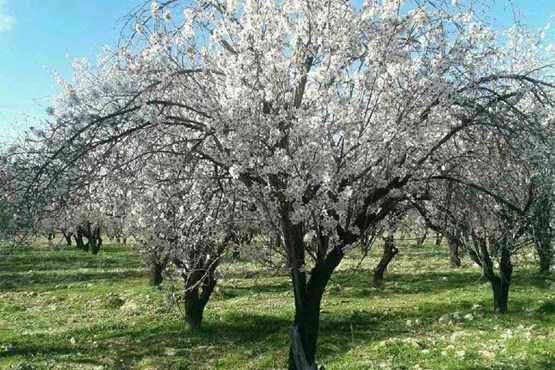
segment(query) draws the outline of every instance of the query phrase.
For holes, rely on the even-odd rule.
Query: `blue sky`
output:
[[[44,107],[48,106],[54,93],[55,80],[52,72],[57,72],[68,78],[72,59],[84,57],[93,58],[102,51],[103,45],[116,45],[123,23],[121,18],[137,5],[142,0],[0,0],[0,135],[21,131],[26,125],[23,113],[32,116],[44,116]]]
[[[103,45],[113,45],[117,43],[122,25],[122,17],[143,0],[0,0],[0,137],[7,135],[14,135],[33,123],[35,117],[44,117],[44,109],[49,105],[55,92],[54,71],[68,78],[71,59],[85,57],[93,58],[102,51]],[[555,14],[555,0],[512,0],[522,12],[532,30],[536,30],[549,20],[550,15]],[[504,24],[508,24],[512,18],[512,7],[504,5],[504,0],[495,0],[495,14]],[[553,29],[551,39],[555,41]]]

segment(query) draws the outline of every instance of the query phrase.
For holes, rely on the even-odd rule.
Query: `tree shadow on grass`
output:
[[[41,272],[35,272],[31,274],[8,274],[0,275],[0,292],[13,292],[21,290],[36,289],[42,291],[48,291],[67,288],[68,284],[83,283],[93,283],[100,281],[106,285],[122,283],[120,281],[127,281],[135,279],[144,279],[146,284],[147,275],[146,271],[134,269],[126,269],[128,270],[82,272],[76,271],[71,273]]]
[[[185,328],[184,322],[174,315],[170,318],[162,315],[158,318],[152,313],[137,326],[126,326],[123,322],[107,329],[105,324],[91,325],[75,331],[17,341],[14,347],[0,353],[0,357],[13,356],[34,358],[40,361],[51,358],[70,366],[78,363],[101,366],[111,369],[122,369],[138,365],[146,359],[171,369],[184,368],[198,368],[210,362],[233,356],[244,365],[256,360],[256,356],[265,356],[275,363],[286,365],[288,346],[288,332],[293,318],[282,312],[275,315],[246,313],[239,308],[235,312],[217,313],[209,310],[201,330],[191,331]],[[428,330],[437,323],[438,318],[445,313],[460,311],[460,302],[428,302],[424,311],[407,310],[403,307],[372,307],[370,299],[368,309],[350,310],[346,308],[322,313],[318,357],[324,364],[364,343],[375,343],[392,338],[406,338]],[[521,316],[521,311],[500,316],[489,313],[484,313],[486,319],[497,316],[501,324],[512,327],[515,319]],[[420,318],[420,326],[413,332],[406,326],[406,320]],[[93,347],[91,333],[97,333],[97,346]],[[70,337],[76,337],[76,344],[71,344]],[[550,359],[537,359],[549,364]],[[464,325],[480,325],[474,322]],[[448,326],[441,330],[449,330]],[[491,327],[489,320],[486,324]]]
[[[391,296],[391,294],[421,294],[425,295],[450,291],[463,290],[468,288],[472,289],[478,284],[487,283],[478,270],[464,269],[454,269],[449,271],[409,273],[395,272],[387,275],[381,287],[375,288],[371,286],[373,271],[369,269],[359,269],[355,275],[348,272],[340,271],[334,275],[333,280],[343,288],[351,288],[340,292],[343,297],[358,298],[366,296]],[[548,289],[553,283],[551,279],[540,277],[532,271],[515,271],[512,281],[511,289],[522,289],[533,288],[543,290]],[[333,282],[328,287],[333,289]]]
[[[220,357],[227,351],[235,351],[240,355],[244,355],[244,351],[255,349],[258,354],[276,350],[276,344],[282,344],[281,349],[286,350],[288,344],[287,339],[290,320],[282,317],[266,315],[252,315],[240,313],[227,314],[225,321],[205,320],[201,329],[193,331],[185,328],[184,322],[175,321],[106,332],[102,326],[92,326],[75,332],[59,334],[43,341],[38,339],[15,342],[12,348],[0,353],[0,357],[20,357],[40,359],[54,359],[58,362],[77,363],[84,363],[104,366],[111,363],[117,368],[116,364],[135,365],[143,359],[162,359],[167,357],[170,350],[185,357],[175,360],[184,364],[203,363]],[[98,343],[95,348],[85,339],[90,337],[90,333],[103,333],[102,338],[97,339]],[[69,337],[77,338],[74,345],[70,342]]]
[[[5,257],[4,259],[0,260],[0,272],[19,273],[26,272],[30,270],[39,271],[62,271],[73,270],[81,268],[102,268],[106,269],[113,268],[131,268],[140,266],[140,262],[136,251],[130,248],[104,247],[96,257],[89,252],[77,250],[76,247],[64,247],[64,249],[54,251],[25,248]]]

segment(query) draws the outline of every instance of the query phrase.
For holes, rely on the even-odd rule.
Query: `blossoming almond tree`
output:
[[[517,28],[501,34],[490,29],[468,3],[445,1],[367,1],[358,9],[344,0],[308,1],[304,0],[186,1],[170,0],[137,14],[134,31],[100,67],[78,70],[74,83],[66,83],[52,112],[57,118],[47,159],[39,172],[81,161],[99,164],[106,155],[121,162],[148,161],[152,153],[164,152],[175,167],[196,162],[231,181],[224,194],[231,199],[240,198],[251,204],[266,228],[282,235],[278,243],[287,259],[294,293],[295,315],[289,363],[291,369],[314,367],[321,298],[333,273],[347,252],[357,245],[399,202],[407,200],[424,180],[445,181],[434,176],[442,164],[454,162],[472,172],[472,161],[465,161],[469,148],[483,150],[475,136],[496,137],[509,130],[523,133],[509,138],[508,143],[519,142],[538,131],[537,121],[529,119],[529,107],[536,109],[549,101],[546,91],[552,89],[541,44],[526,42]],[[204,171],[191,171],[191,178],[196,181]],[[34,183],[46,181],[39,174]],[[306,243],[308,235],[316,243]]]
[[[531,154],[537,159],[542,153],[542,145],[538,141],[534,147],[521,141],[518,147],[502,146],[498,139],[490,138],[487,150],[481,152],[471,151],[467,154],[473,166],[471,173],[462,165],[443,169],[443,173],[433,176],[437,179],[441,178],[451,183],[448,188],[436,183],[426,189],[429,198],[427,202],[413,202],[416,208],[426,220],[431,229],[440,229],[440,223],[444,223],[443,230],[450,243],[467,251],[476,264],[481,267],[483,275],[491,284],[495,311],[505,313],[508,309],[508,299],[513,267],[511,259],[516,250],[531,243],[534,227],[537,223],[536,209],[545,203],[545,191],[534,181],[536,176],[529,160]],[[451,193],[447,202],[439,193],[447,191]],[[495,273],[495,259],[499,265],[499,273]],[[543,160],[549,160],[550,156],[545,152]],[[545,169],[553,166],[545,162]]]
[[[130,228],[134,235],[141,237],[143,241],[143,254],[148,255],[154,274],[152,278],[158,285],[161,281],[161,273],[172,269],[183,279],[184,287],[185,319],[190,328],[196,328],[201,325],[204,309],[217,283],[216,269],[221,264],[224,252],[230,244],[232,233],[241,214],[241,205],[226,190],[230,180],[219,176],[213,166],[202,168],[204,163],[195,163],[191,166],[174,167],[167,153],[159,152],[135,174],[135,181],[131,190],[132,207],[131,212],[133,222]]]

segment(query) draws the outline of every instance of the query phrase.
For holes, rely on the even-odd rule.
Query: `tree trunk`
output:
[[[153,263],[150,270],[150,274],[149,283],[147,283],[151,286],[159,286],[163,281],[163,270],[164,268],[161,263]]]
[[[511,278],[513,269],[511,261],[511,253],[507,245],[504,244],[500,246],[501,258],[499,264],[499,276],[496,275],[493,269],[493,264],[486,246],[481,247],[482,266],[483,274],[490,283],[493,291],[493,297],[494,311],[500,313],[506,313],[508,310],[508,300]]]
[[[443,236],[443,234],[439,232],[436,232],[435,244],[436,246],[440,246],[442,242]]]
[[[493,294],[494,311],[500,313],[506,313],[508,310],[508,299],[510,282],[503,283],[502,279],[496,276],[491,282]]]
[[[509,249],[506,245],[503,245],[501,251],[501,257],[499,265],[500,274],[499,285],[499,294],[497,300],[497,306],[495,307],[496,311],[502,313],[506,313],[508,310],[508,299],[511,280],[513,269],[511,261],[511,253]]]
[[[457,268],[461,266],[461,260],[459,256],[459,246],[457,241],[453,238],[449,238],[448,241],[450,253],[450,266],[453,268]]]
[[[305,300],[296,311],[293,330],[297,332],[300,340],[296,342],[292,340],[290,348],[289,361],[289,370],[299,370],[316,369],[315,360],[318,333],[319,329],[319,320],[321,300],[321,295],[314,294],[312,297]]]
[[[86,244],[84,243],[83,238],[83,231],[81,226],[78,226],[76,232],[76,233],[74,236],[76,243],[77,248],[84,251],[88,251],[88,243]]]
[[[185,319],[187,324],[190,329],[198,329],[202,324],[204,309],[216,285],[217,281],[214,277],[214,269],[211,268],[207,271],[201,272],[199,273],[196,271],[187,277],[185,283],[186,287],[184,295],[185,315]]]
[[[77,235],[76,240],[79,248],[85,251],[91,250],[92,254],[97,255],[102,245],[101,230],[99,226],[97,226],[93,229],[88,221],[85,226],[78,226],[77,231]],[[87,238],[87,242],[85,245],[83,242],[83,237]]]
[[[551,243],[554,235],[554,229],[552,226],[552,211],[554,203],[554,199],[552,191],[554,183],[551,181],[544,185],[545,188],[541,191],[536,205],[533,209],[533,215],[531,219],[532,225],[531,229],[534,240],[534,245],[538,254],[539,266],[539,272],[541,276],[548,276],[550,272],[550,269],[554,253],[553,247]]]
[[[550,253],[548,254],[540,255],[540,275],[543,276],[549,276],[550,274],[550,269],[552,262],[552,254]]]
[[[389,264],[398,253],[399,251],[395,246],[394,234],[390,232],[386,238],[385,238],[383,254],[382,257],[374,271],[373,282],[373,287],[380,287],[383,281],[384,274]]]
[[[73,234],[70,232],[63,232],[63,235],[66,242],[67,246],[72,246],[72,238]]]
[[[305,270],[305,250],[304,237],[301,224],[294,224],[290,221],[288,212],[286,206],[283,206],[282,213],[282,227],[287,255],[288,263],[291,270],[291,275],[295,305],[295,314],[293,326],[294,330],[298,335],[299,342],[290,342],[289,361],[288,370],[304,370],[305,365],[311,366],[315,363],[316,345],[319,326],[319,319],[321,294],[319,296],[314,284],[311,290],[307,281],[307,274]],[[311,272],[319,271],[322,267],[318,260]]]
[[[101,231],[99,225],[92,230],[90,230],[90,237],[91,251],[93,255],[97,255],[102,245],[103,239],[102,241],[101,235]]]
[[[198,287],[190,290],[186,289],[184,294],[185,314],[185,319],[188,326],[192,329],[196,329],[200,327],[202,322],[203,316],[203,311],[204,307],[201,306]]]
[[[88,238],[89,242],[88,243],[90,247],[90,249],[93,255],[97,255],[99,250],[99,247],[98,247],[96,238],[92,237],[89,240]]]
[[[342,247],[355,241],[344,240],[342,245],[337,245],[326,255],[320,254],[310,274],[310,278],[307,283],[307,275],[305,271],[304,258],[305,248],[301,225],[294,225],[286,222],[284,226],[284,239],[288,254],[288,258],[291,269],[291,274],[295,304],[295,315],[289,357],[289,370],[305,370],[318,368],[315,362],[319,324],[320,309],[322,296],[334,270],[343,258]],[[298,337],[298,342],[292,339]]]
[[[417,247],[421,248],[423,245],[427,237],[428,230],[426,227],[423,234],[420,238],[417,239]]]
[[[169,256],[160,259],[158,255],[155,255],[151,266],[149,282],[149,286],[159,286],[164,280],[163,276],[163,272],[169,261]]]
[[[493,299],[494,311],[499,312],[501,312],[500,307],[500,302],[502,301],[501,296],[501,287],[500,278],[497,276],[493,277],[495,278],[490,279],[489,278],[493,294]]]
[[[538,254],[539,262],[539,272],[541,276],[548,276],[550,273],[550,268],[552,263],[553,255],[553,247],[551,246],[551,242],[550,237],[542,240],[536,241],[536,249]]]

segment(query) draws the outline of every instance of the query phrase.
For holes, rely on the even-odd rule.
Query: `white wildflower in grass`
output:
[[[453,321],[452,320],[451,315],[447,314],[445,314],[439,318],[438,322],[441,324],[448,324]]]
[[[507,331],[505,333],[501,334],[500,338],[504,340],[506,340],[512,338],[514,335],[513,331],[511,329],[507,329]]]
[[[487,350],[480,350],[478,353],[483,357],[488,358],[486,359],[491,360],[495,359],[496,355],[494,352],[491,352]]]
[[[164,352],[165,355],[170,356],[175,356],[177,352],[176,349],[172,348],[166,348]]]

